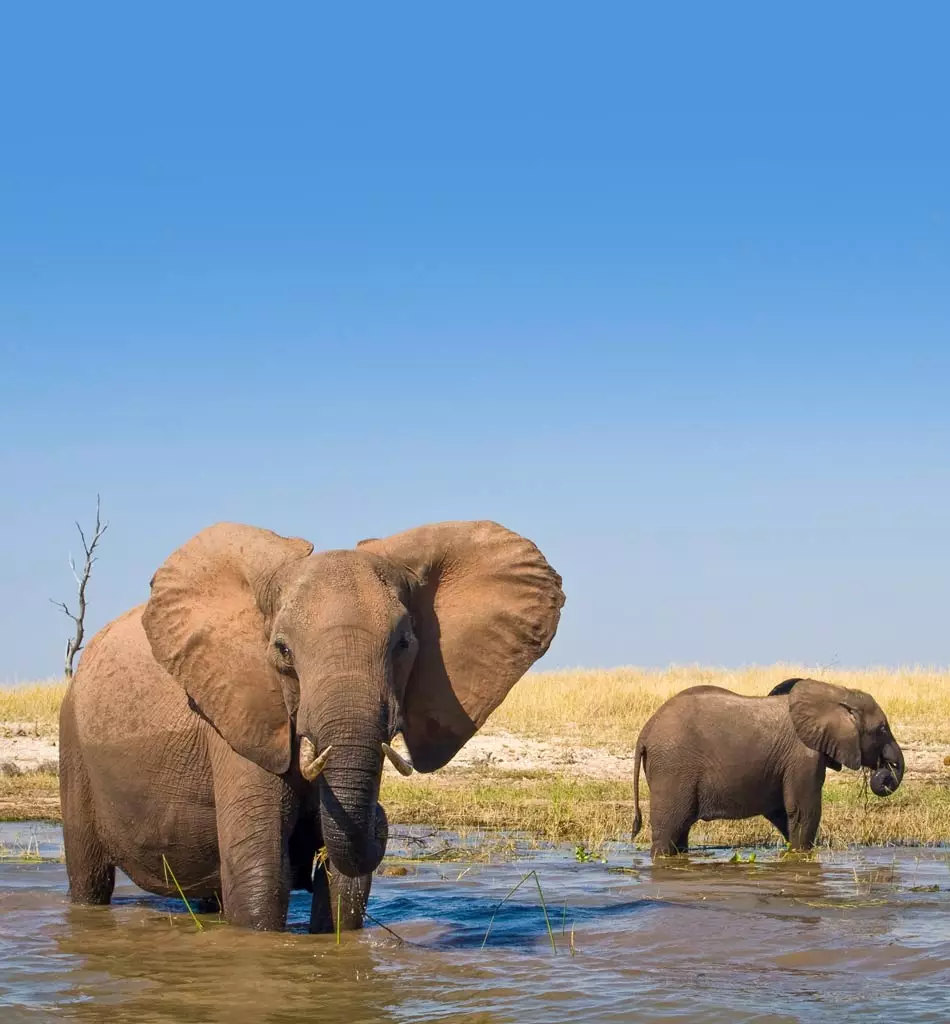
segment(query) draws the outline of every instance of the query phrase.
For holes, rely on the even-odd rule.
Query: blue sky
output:
[[[150,574],[169,552],[203,526],[224,519],[252,522],[332,547],[441,518],[495,518],[535,539],[564,577],[568,601],[547,666],[687,663],[949,663],[950,502],[950,138],[946,117],[948,16],[940,5],[797,5],[784,13],[753,5],[504,4],[306,5],[59,5],[6,7],[0,19],[0,681],[58,672],[67,625],[47,599],[71,597],[72,519],[89,520],[99,490],[110,526],[90,591],[92,628],[146,597]]]

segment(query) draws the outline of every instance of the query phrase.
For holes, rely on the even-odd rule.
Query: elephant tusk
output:
[[[404,776],[408,776],[412,774],[414,769],[411,763],[399,754],[387,743],[383,742],[381,746],[384,754],[400,774]]]
[[[332,745],[328,746],[316,757],[316,750],[313,744],[307,737],[303,737],[300,742],[299,759],[299,764],[302,776],[309,782],[315,781],[323,771],[326,765],[332,750]]]

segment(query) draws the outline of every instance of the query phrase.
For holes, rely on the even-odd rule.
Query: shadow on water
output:
[[[229,927],[211,913],[199,932],[179,901],[146,895],[122,878],[111,908],[76,908],[68,903],[63,864],[37,860],[0,863],[0,1019],[6,1024],[53,1021],[164,1022],[388,1022],[460,1021],[464,1024],[507,1024],[511,1022],[667,1020],[742,1022],[826,1021],[846,1014],[850,1020],[944,1021],[950,1018],[950,869],[947,850],[856,850],[783,860],[775,850],[744,851],[708,850],[653,865],[645,855],[619,847],[608,852],[608,863],[577,863],[569,849],[524,851],[524,858],[496,863],[401,860],[400,875],[381,875],[375,882],[369,913],[381,924],[336,938],[307,935],[308,897],[293,894],[288,933],[256,934]],[[56,855],[57,832],[36,837],[40,856]],[[547,909],[547,922],[534,878],[510,891],[536,869]]]
[[[556,940],[566,929],[561,906],[549,906],[547,921],[539,901],[534,904],[509,902],[499,906],[500,900],[482,897],[441,895],[434,897],[427,910],[440,929],[439,935],[416,945],[434,949],[475,949],[499,947],[533,948],[540,943],[549,941],[548,922]],[[603,906],[573,906],[570,911],[570,922],[575,925],[618,919],[618,926],[635,927],[633,917],[637,912],[661,905],[661,901],[647,898],[623,901]],[[419,913],[418,899],[406,896],[396,896],[386,901],[385,908],[375,915],[378,921],[397,931],[401,924],[416,921]]]

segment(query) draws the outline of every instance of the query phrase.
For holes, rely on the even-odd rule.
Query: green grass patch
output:
[[[391,823],[405,825],[432,825],[455,831],[502,829],[521,832],[547,842],[572,842],[593,853],[609,841],[629,842],[633,813],[632,782],[586,780],[554,773],[495,772],[490,769],[444,776],[416,776],[407,780],[384,780],[382,798]],[[866,792],[863,777],[853,774],[825,785],[820,844],[837,848],[853,845],[935,844],[950,839],[950,788],[909,778],[891,798],[879,799]],[[699,822],[691,830],[691,844],[738,847],[782,844],[781,835],[762,817],[737,821]],[[644,848],[650,845],[648,789],[644,785],[640,793],[645,825],[635,841]]]

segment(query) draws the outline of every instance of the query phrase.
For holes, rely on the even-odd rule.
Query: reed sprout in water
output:
[[[165,873],[165,880],[166,886],[170,876],[179,895],[182,900],[198,931],[203,930],[203,924],[198,918],[183,891],[164,853],[162,855],[163,868]]]
[[[557,954],[557,947],[541,885],[538,873],[536,869],[524,875],[509,891],[494,909],[481,945],[483,949],[487,943],[496,915],[501,908],[528,879],[534,878],[539,894],[547,931],[553,952]]]

